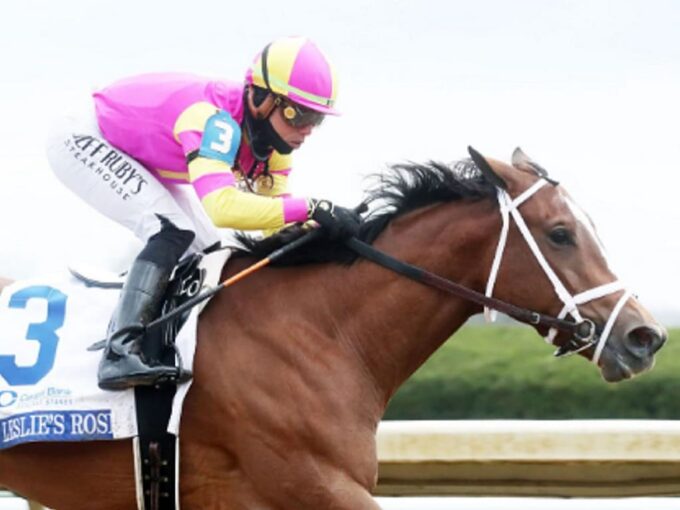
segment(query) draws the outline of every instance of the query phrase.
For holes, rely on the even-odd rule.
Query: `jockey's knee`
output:
[[[195,234],[192,230],[181,229],[165,217],[161,215],[157,215],[161,223],[161,230],[149,238],[145,247],[139,255],[137,259],[150,261],[160,266],[168,268],[172,268],[189,247],[195,238]]]

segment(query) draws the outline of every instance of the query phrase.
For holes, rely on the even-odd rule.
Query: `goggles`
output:
[[[282,98],[280,104],[283,117],[288,124],[293,127],[298,128],[310,126],[319,126],[322,122],[325,116],[324,114],[286,100]]]

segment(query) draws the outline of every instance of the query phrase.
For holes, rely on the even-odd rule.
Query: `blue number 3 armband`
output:
[[[241,140],[241,128],[228,112],[220,111],[208,119],[206,123],[199,151],[199,156],[222,161],[233,167]]]

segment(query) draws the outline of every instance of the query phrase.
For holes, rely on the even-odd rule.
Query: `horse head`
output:
[[[557,355],[576,352],[597,364],[605,380],[613,382],[629,378],[652,367],[655,353],[666,342],[667,334],[635,297],[616,277],[609,266],[606,253],[592,221],[562,186],[548,176],[547,172],[518,148],[514,152],[511,165],[485,157],[470,148],[471,157],[486,179],[497,186],[501,213],[508,228],[505,256],[500,242],[495,259],[497,274],[493,271],[486,289],[496,297],[512,303],[519,303],[540,313],[581,322],[594,326],[583,338],[575,338],[569,333],[536,325],[537,330],[558,347]],[[543,278],[537,279],[535,274],[544,274]]]

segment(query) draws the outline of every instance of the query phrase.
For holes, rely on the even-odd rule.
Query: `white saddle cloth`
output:
[[[101,391],[97,385],[97,367],[103,351],[89,352],[86,347],[106,337],[108,321],[117,302],[119,290],[88,287],[67,272],[49,278],[17,282],[5,288],[0,295],[0,449],[28,442],[104,440],[128,438],[137,435],[134,391]],[[195,307],[177,337],[177,344],[185,367],[191,369],[195,350],[198,311]],[[228,249],[205,256],[200,267],[207,269],[203,287],[216,285],[222,268],[230,253]],[[168,431],[177,436],[183,400],[190,386],[190,382],[178,386]]]

